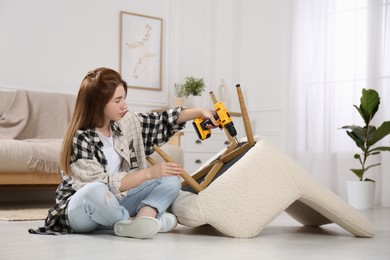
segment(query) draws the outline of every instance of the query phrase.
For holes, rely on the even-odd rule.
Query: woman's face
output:
[[[113,96],[109,102],[106,105],[104,109],[104,114],[106,122],[107,121],[116,121],[120,120],[123,116],[127,109],[127,105],[125,101],[125,93],[124,89],[122,85],[118,85],[120,86],[117,86],[116,90]]]

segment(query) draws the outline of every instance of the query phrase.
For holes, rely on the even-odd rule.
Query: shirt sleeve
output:
[[[185,123],[179,124],[177,122],[181,111],[181,107],[175,107],[162,112],[146,113],[138,113],[141,122],[142,134],[144,140],[145,150],[146,155],[150,155],[153,151],[152,146],[155,144],[160,146],[167,142],[171,136],[172,136],[178,131],[185,127]]]

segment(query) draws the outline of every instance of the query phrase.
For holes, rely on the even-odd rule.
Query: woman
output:
[[[56,194],[56,205],[50,209],[44,228],[30,229],[29,233],[85,233],[104,228],[113,228],[116,235],[137,238],[149,238],[160,232],[168,232],[177,226],[176,216],[165,211],[179,194],[181,183],[179,177],[182,173],[181,167],[176,163],[164,162],[147,168],[146,157],[153,152],[152,148],[154,144],[161,146],[176,132],[183,128],[186,121],[199,117],[210,118],[215,126],[217,125],[211,111],[204,109],[189,109],[173,108],[161,113],[136,114],[128,111],[125,100],[127,93],[127,85],[116,71],[106,68],[99,68],[88,73],[83,80],[77,97],[73,114],[64,137],[60,165],[65,174]],[[212,124],[207,128],[215,128]]]

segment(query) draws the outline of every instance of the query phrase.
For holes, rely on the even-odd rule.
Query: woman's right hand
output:
[[[166,176],[180,176],[183,172],[183,170],[179,164],[172,162],[162,162],[154,165],[149,168],[149,179],[157,179]]]
[[[171,162],[162,162],[154,165],[148,168],[135,172],[131,174],[127,174],[121,181],[121,185],[119,189],[122,192],[138,186],[145,182],[145,181],[154,179],[158,179],[165,176],[180,176],[183,172],[183,170],[179,164]]]

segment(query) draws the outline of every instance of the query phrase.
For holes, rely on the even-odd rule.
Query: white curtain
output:
[[[358,167],[358,161],[352,156],[359,151],[355,144],[341,127],[345,125],[364,124],[353,105],[360,104],[361,88],[372,88],[377,90],[381,98],[379,110],[374,119],[378,122],[390,120],[390,0],[294,0],[291,84],[290,92],[289,121],[290,138],[289,149],[292,156],[318,180],[346,200],[346,180],[358,180],[349,169]],[[382,165],[368,171],[367,176],[375,180],[377,185],[376,194],[376,204],[390,207],[390,152],[384,152],[372,161],[382,160]],[[381,145],[390,145],[390,137],[382,140]]]

